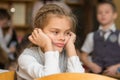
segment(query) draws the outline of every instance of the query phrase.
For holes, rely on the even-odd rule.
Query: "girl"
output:
[[[18,61],[19,67],[17,72],[19,80],[32,80],[36,78],[41,77],[48,75],[60,73],[65,72],[76,72],[83,73],[84,71],[83,67],[82,67],[78,57],[76,53],[74,44],[75,38],[75,34],[72,32],[75,26],[75,22],[74,18],[71,13],[66,12],[65,10],[58,6],[54,4],[47,4],[49,5],[44,5],[38,12],[35,18],[34,25],[35,28],[32,33],[29,37],[29,40],[35,45],[34,47],[26,48],[22,53],[18,59]]]

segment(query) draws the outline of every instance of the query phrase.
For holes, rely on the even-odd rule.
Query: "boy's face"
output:
[[[69,39],[70,38],[70,34],[69,34],[71,30],[71,22],[69,18],[65,17],[53,17],[49,19],[48,24],[48,25],[43,28],[43,31],[52,41],[53,46],[54,50],[58,50],[60,53],[62,51],[65,45]]]
[[[3,19],[1,20],[0,21],[0,27],[5,27],[7,25],[8,21],[8,19]]]
[[[111,5],[109,4],[102,4],[98,6],[97,11],[97,18],[98,22],[102,25],[107,25],[113,23],[117,16],[116,12],[114,12]]]

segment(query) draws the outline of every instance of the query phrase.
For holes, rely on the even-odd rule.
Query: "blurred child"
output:
[[[8,55],[7,56],[10,60],[14,60],[15,59],[14,54],[15,53],[17,44],[18,44],[16,34],[15,32],[9,23],[11,19],[10,15],[6,9],[2,8],[0,8],[0,45],[1,49],[4,53],[4,55]],[[5,62],[4,64],[6,64]]]
[[[100,24],[99,29],[96,31],[88,34],[88,35],[83,46],[82,45],[82,49],[80,49],[84,52],[81,55],[81,59],[85,65],[89,68],[91,72],[95,73],[99,73],[114,77],[116,74],[117,70],[120,65],[120,31],[116,29],[115,23],[114,22],[117,17],[117,14],[115,5],[111,2],[107,1],[102,1],[104,2],[99,3],[97,7],[97,19]],[[93,53],[91,54],[92,60],[93,61],[88,60],[90,59],[88,58],[90,53]]]

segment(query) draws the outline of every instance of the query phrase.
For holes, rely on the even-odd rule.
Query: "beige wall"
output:
[[[118,16],[116,22],[117,28],[120,29],[120,0],[113,0],[117,8]]]

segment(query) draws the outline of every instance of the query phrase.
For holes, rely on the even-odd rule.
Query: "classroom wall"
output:
[[[116,22],[117,28],[120,29],[120,0],[113,0],[117,8],[118,16]]]

